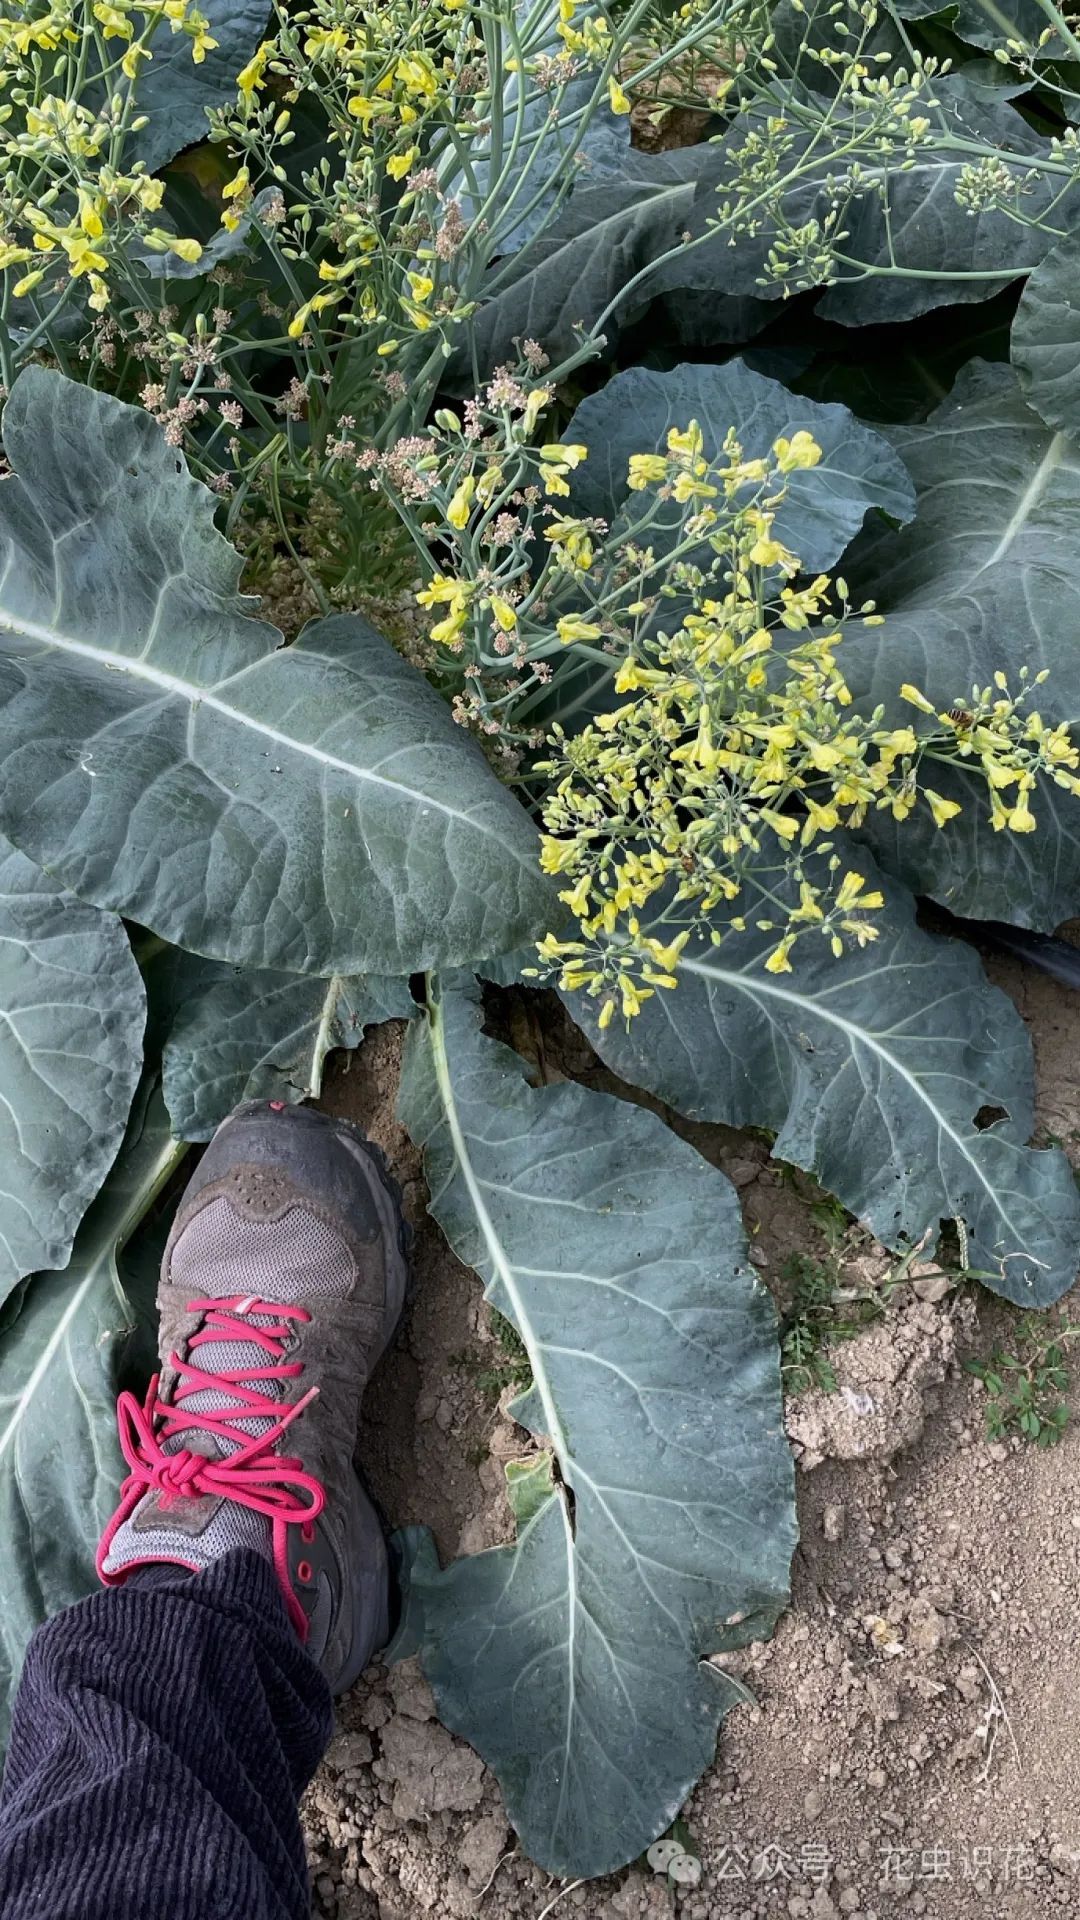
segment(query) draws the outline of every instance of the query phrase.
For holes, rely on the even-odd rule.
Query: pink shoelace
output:
[[[301,1307],[261,1301],[256,1295],[188,1301],[187,1311],[205,1315],[203,1327],[189,1339],[186,1360],[172,1352],[167,1363],[178,1379],[170,1402],[159,1398],[159,1374],[152,1378],[143,1405],[128,1391],[119,1396],[117,1410],[120,1445],[130,1469],[124,1495],[136,1487],[161,1492],[163,1509],[174,1499],[203,1496],[230,1499],[274,1520],[303,1525],[305,1539],[325,1504],[325,1491],[317,1478],[304,1470],[299,1459],[273,1452],[285,1431],[319,1392],[317,1385],[287,1404],[245,1383],[258,1380],[281,1381],[299,1376],[303,1364],[283,1359],[293,1322],[308,1323],[311,1315]],[[267,1365],[212,1371],[192,1364],[192,1357],[203,1344],[236,1339],[261,1348],[270,1357]],[[166,1452],[165,1443],[178,1434],[196,1431],[235,1443],[224,1457],[209,1457],[184,1445]],[[227,1395],[233,1404],[200,1413],[184,1405],[190,1396],[208,1389]],[[235,1423],[253,1416],[267,1419],[268,1427],[253,1438],[240,1436]],[[252,1316],[271,1316],[271,1324],[254,1326]]]

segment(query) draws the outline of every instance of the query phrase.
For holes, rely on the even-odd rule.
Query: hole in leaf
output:
[[[985,1131],[1002,1121],[1010,1118],[1008,1110],[1001,1105],[985,1104],[975,1113],[973,1124],[978,1131]]]

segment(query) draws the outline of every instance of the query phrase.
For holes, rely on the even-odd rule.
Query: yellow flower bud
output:
[[[242,96],[250,100],[256,90],[265,85],[265,69],[268,61],[276,50],[273,43],[264,41],[259,47],[253,57],[241,71],[237,78],[237,87]]]
[[[458,486],[447,508],[447,519],[455,529],[462,530],[467,524],[470,516],[471,506],[475,490],[475,478],[470,474]]]
[[[795,935],[787,934],[769,954],[764,963],[766,971],[774,974],[793,971],[788,956],[794,943]]]
[[[630,456],[628,467],[628,485],[631,490],[642,490],[648,485],[661,483],[667,476],[668,464],[665,458],[658,454],[635,454]]]
[[[396,181],[402,180],[411,170],[417,157],[418,149],[414,146],[403,153],[392,156],[386,163],[386,170],[390,177]]]
[[[597,624],[587,621],[581,615],[571,614],[560,617],[556,624],[556,631],[559,639],[564,645],[579,641],[584,642],[596,640],[602,637],[602,628]]]
[[[509,633],[514,631],[517,626],[517,612],[513,605],[503,597],[494,594],[490,600],[491,611],[498,625],[503,632]]]
[[[936,826],[940,829],[951,819],[958,815],[962,809],[958,803],[947,800],[931,789],[926,788],[924,794]]]
[[[588,457],[588,448],[581,444],[564,445],[550,442],[539,449],[539,457],[543,463],[556,463],[568,469],[574,469]]]
[[[781,437],[776,440],[773,449],[780,471],[785,473],[812,468],[817,465],[822,456],[822,450],[808,431],[800,430],[790,438]]]
[[[766,568],[791,562],[792,557],[780,542],[773,539],[762,538],[757,540],[751,549],[748,558],[753,565]]]
[[[550,402],[554,394],[550,388],[540,387],[533,390],[528,397],[522,421],[523,432],[526,439],[531,438],[540,414]]]
[[[924,713],[933,714],[935,709],[932,703],[915,687],[909,683],[903,683],[899,689],[901,697],[908,703],[913,705]]]
[[[667,446],[672,452],[688,456],[692,458],[701,455],[703,440],[701,429],[696,421],[691,421],[686,430],[670,429],[667,436]]]

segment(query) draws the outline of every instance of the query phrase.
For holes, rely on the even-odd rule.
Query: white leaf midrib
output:
[[[1059,432],[1054,435],[1018,502],[993,551],[971,577],[974,581],[981,573],[996,564],[1005,556],[1017,535],[1027,523],[1054,473],[1063,460],[1069,445],[1067,437]]]
[[[529,1353],[534,1385],[544,1411],[546,1428],[562,1469],[566,1470],[569,1448],[542,1358],[543,1347],[532,1324],[513,1268],[485,1202],[458,1110],[447,1050],[441,1007],[437,1003],[429,1005],[429,1039],[437,1086],[455,1160],[494,1269],[506,1292],[518,1333]],[[567,1640],[567,1698],[562,1793],[566,1792],[576,1706],[576,1641],[578,1602],[575,1546],[565,1494],[555,1494],[562,1521],[566,1568]]]
[[[317,1099],[321,1095],[323,1067],[332,1042],[332,1030],[344,984],[345,976],[335,972],[327,982],[322,1007],[312,1046],[309,1074],[309,1090],[311,1097]]]
[[[520,1337],[534,1348],[541,1349],[542,1345],[532,1325],[514,1268],[509,1259],[483,1196],[484,1183],[474,1167],[458,1109],[446,1044],[441,1008],[436,1004],[429,1008],[429,1033],[437,1085],[457,1165],[495,1270],[511,1304]],[[542,1364],[533,1364],[533,1378],[543,1406],[547,1430],[562,1464],[569,1457],[569,1444],[557,1410],[550,1382]]]

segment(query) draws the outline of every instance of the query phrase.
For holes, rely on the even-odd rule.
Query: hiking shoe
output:
[[[290,1617],[335,1690],[347,1688],[389,1636],[387,1555],[381,1524],[352,1466],[361,1394],[396,1325],[404,1299],[407,1272],[400,1205],[376,1150],[355,1127],[312,1110],[271,1102],[243,1105],[217,1130],[183,1196],[164,1254],[158,1295],[160,1369],[141,1404],[127,1392],[117,1402],[120,1441],[130,1472],[98,1550],[98,1573],[105,1584],[119,1584],[137,1567],[166,1562],[198,1572],[234,1547],[264,1552],[274,1566]]]

